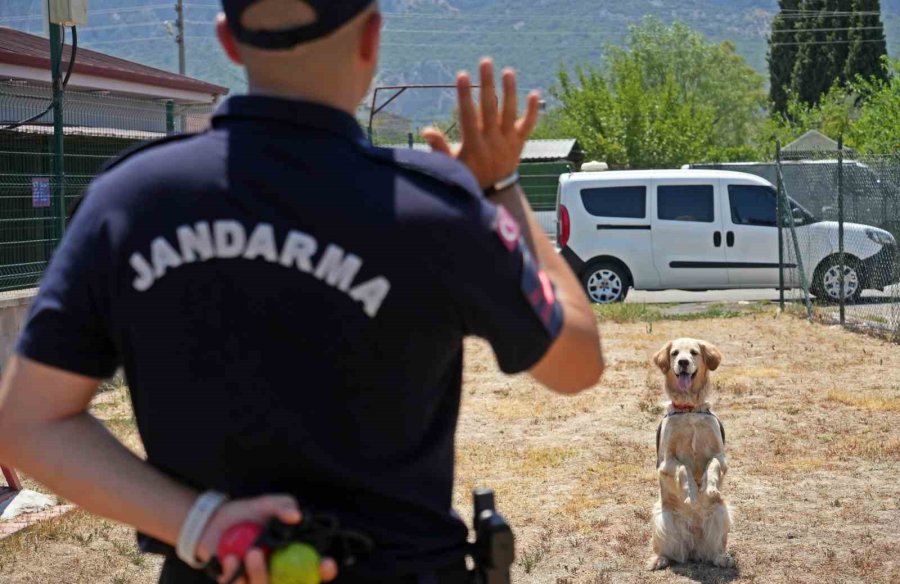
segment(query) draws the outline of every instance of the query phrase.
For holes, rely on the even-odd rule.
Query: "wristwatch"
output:
[[[489,197],[513,186],[521,180],[518,171],[514,171],[513,173],[504,178],[485,189],[484,192],[485,197]]]

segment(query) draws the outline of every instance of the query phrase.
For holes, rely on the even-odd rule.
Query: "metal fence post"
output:
[[[65,229],[66,219],[65,189],[64,148],[64,118],[62,72],[61,72],[63,32],[62,26],[50,22],[49,27],[50,36],[52,89],[53,93],[52,103],[54,132],[53,137],[54,170],[56,186],[55,210],[57,217],[58,240],[62,238]]]
[[[843,136],[840,136],[838,142],[838,171],[837,175],[838,187],[838,230],[839,260],[840,264],[839,268],[840,298],[839,302],[840,312],[840,323],[842,326],[846,324],[846,294],[845,273],[846,269],[845,246],[845,227],[844,204],[844,186],[843,175],[844,155]]]
[[[167,135],[171,135],[175,134],[175,116],[174,112],[175,108],[174,100],[167,100],[165,105],[166,111],[166,131]]]
[[[783,191],[784,187],[781,177],[781,145],[780,140],[776,140],[776,165],[779,170],[777,174],[777,212],[778,246],[779,276],[779,303],[780,311],[784,313],[785,307],[785,294],[784,255],[783,232],[784,223],[782,199],[784,195]]]
[[[780,164],[777,168],[778,180],[782,187],[781,197],[783,207],[791,214],[785,213],[790,219],[789,225],[794,252],[796,254],[797,266],[800,279],[800,283],[804,294],[804,298],[807,311],[808,320],[812,322],[814,319],[814,312],[810,294],[810,288],[805,269],[796,229],[793,213],[790,205],[784,206],[788,201],[784,185],[783,170]]]

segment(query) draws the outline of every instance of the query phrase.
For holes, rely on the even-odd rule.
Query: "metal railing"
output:
[[[53,142],[54,131],[50,114],[13,129],[7,127],[42,112],[51,100],[51,90],[0,82],[0,293],[36,286],[61,236],[69,210],[101,168],[122,151],[139,143],[183,131],[195,131],[206,127],[212,104],[180,105],[164,100],[135,99],[99,93],[66,91],[64,105],[64,155],[59,157]]]

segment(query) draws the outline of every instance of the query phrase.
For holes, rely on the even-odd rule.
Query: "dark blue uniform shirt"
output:
[[[461,164],[441,155],[371,148],[353,117],[327,107],[267,97],[244,96],[227,99],[213,119],[212,129],[196,136],[165,141],[127,156],[96,179],[46,273],[18,348],[28,359],[100,379],[123,365],[149,464],[198,489],[217,489],[236,497],[290,492],[306,507],[336,513],[344,526],[368,533],[377,542],[376,554],[357,570],[370,575],[414,573],[461,559],[468,532],[451,507],[455,428],[459,411],[464,337],[475,334],[489,340],[505,373],[527,371],[544,355],[561,328],[562,314],[548,279],[535,267],[509,214],[484,199],[473,177]]]

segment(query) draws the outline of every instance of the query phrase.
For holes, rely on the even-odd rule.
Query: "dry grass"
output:
[[[458,478],[454,504],[464,518],[471,515],[470,489],[489,485],[496,490],[500,508],[516,529],[519,552],[513,580],[521,584],[606,584],[639,582],[900,583],[900,431],[897,414],[900,397],[900,347],[840,330],[764,313],[715,319],[669,320],[639,311],[600,316],[610,367],[601,387],[570,399],[551,395],[526,377],[506,378],[498,372],[489,348],[479,341],[467,344],[463,413],[458,438]],[[658,374],[648,365],[649,356],[672,336],[704,337],[721,347],[726,359],[716,378],[715,409],[727,427],[731,470],[724,488],[736,512],[730,548],[739,563],[737,570],[723,571],[691,564],[655,574],[642,571],[648,551],[650,510],[656,498],[653,439],[661,411]],[[0,583],[155,582],[159,560],[137,554],[131,530],[77,513],[0,542]],[[141,452],[123,387],[101,393],[93,408],[136,451]]]
[[[520,549],[514,577],[515,582],[571,584],[651,582],[900,583],[900,430],[896,414],[900,397],[900,372],[896,371],[900,347],[863,336],[768,313],[712,319],[668,320],[643,309],[599,314],[610,367],[601,387],[575,398],[558,398],[540,390],[525,376],[508,381],[493,368],[490,348],[476,341],[467,346],[466,393],[459,435],[459,482],[454,505],[468,518],[468,490],[476,484],[495,487],[501,509],[516,529]],[[653,443],[662,401],[658,376],[648,359],[667,339],[680,336],[702,337],[720,345],[726,360],[716,376],[715,409],[726,424],[731,470],[724,489],[736,513],[730,548],[738,560],[738,570],[724,571],[690,564],[655,574],[642,571],[649,544],[649,513],[656,496]],[[513,462],[530,448],[551,449],[555,446],[566,452],[549,467],[522,476]],[[488,451],[501,458],[474,464],[470,453]]]
[[[148,584],[157,582],[160,563],[158,557],[141,554],[137,547],[134,532],[120,525],[91,516],[81,511],[75,512],[39,525],[0,542],[0,584],[72,584],[77,583]],[[123,443],[140,455],[143,451],[135,426],[126,387],[120,383],[104,385],[92,405],[92,410]],[[42,490],[40,486],[25,476],[25,487]]]

